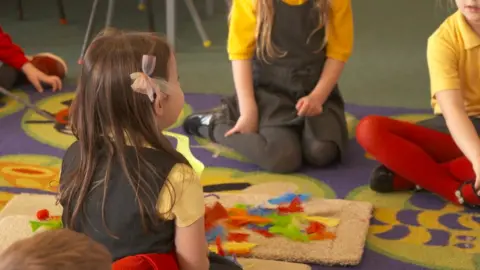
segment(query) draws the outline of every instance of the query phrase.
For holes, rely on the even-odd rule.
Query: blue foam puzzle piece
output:
[[[223,227],[221,226],[217,226],[213,228],[206,233],[207,242],[212,242],[216,240],[217,236],[219,236],[223,239],[225,235],[225,231]]]
[[[295,197],[299,197],[302,202],[306,201],[306,200],[310,199],[311,195],[309,194],[301,194],[289,193],[285,193],[285,194],[275,198],[269,200],[268,202],[271,204],[279,205],[280,204],[287,204],[292,202]]]
[[[254,208],[248,209],[248,214],[252,216],[265,216],[273,213],[275,211],[272,209],[268,209],[260,207],[256,207]]]

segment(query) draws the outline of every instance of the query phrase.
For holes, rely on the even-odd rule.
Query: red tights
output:
[[[396,186],[411,187],[417,185],[429,191],[437,194],[454,203],[459,203],[455,193],[463,182],[474,180],[475,175],[470,162],[464,156],[450,135],[433,130],[417,125],[380,116],[367,116],[357,125],[356,134],[358,143],[370,154],[396,174],[394,181]],[[476,196],[469,196],[468,202],[472,204],[480,204],[480,199]]]
[[[112,270],[179,270],[175,254],[173,252],[168,254],[142,254],[131,256],[126,257],[116,261],[112,265]]]

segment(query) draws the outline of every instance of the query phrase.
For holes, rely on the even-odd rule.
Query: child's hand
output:
[[[27,78],[36,89],[39,92],[43,92],[43,88],[41,84],[44,83],[51,86],[53,90],[54,91],[61,90],[62,86],[62,83],[59,77],[55,76],[49,76],[44,73],[36,68],[35,66],[30,63],[26,63],[22,68],[23,73],[25,74]]]
[[[252,113],[242,114],[237,121],[234,127],[225,133],[225,137],[227,137],[236,133],[246,134],[247,133],[257,133],[258,131],[258,113],[256,112],[250,112]]]
[[[300,116],[315,116],[321,114],[323,111],[323,102],[316,98],[311,94],[309,95],[304,97],[298,100],[297,104],[296,105],[297,114]]]

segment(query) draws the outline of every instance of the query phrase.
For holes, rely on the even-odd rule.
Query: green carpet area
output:
[[[387,0],[353,0],[353,5],[355,20],[355,44],[354,53],[341,79],[341,90],[348,102],[363,105],[398,106],[412,108],[429,108],[429,93],[428,74],[426,64],[426,42],[428,37],[453,9],[449,8],[446,0],[405,0],[401,1]],[[74,80],[78,73],[77,59],[79,54],[91,6],[93,0],[64,0],[69,24],[65,26],[59,24],[55,0],[23,0],[25,9],[25,21],[17,20],[15,1],[3,1],[0,11],[0,25],[29,53],[52,51],[64,57],[70,65],[69,79]],[[181,80],[185,91],[192,93],[232,93],[233,87],[230,68],[225,49],[227,32],[226,9],[224,0],[216,0],[216,14],[210,18],[205,17],[204,0],[195,0],[199,12],[203,15],[204,25],[213,43],[212,48],[204,49],[183,1],[178,1],[178,21],[177,47]],[[130,0],[117,0],[114,23],[117,28],[147,30],[146,15],[136,8],[138,2]],[[156,25],[159,32],[165,32],[165,0],[154,0]],[[103,26],[105,13],[106,1],[101,1],[97,23],[98,31]]]

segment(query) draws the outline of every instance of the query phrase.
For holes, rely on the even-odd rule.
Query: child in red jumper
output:
[[[374,170],[371,179],[371,188],[378,192],[386,192],[422,188],[437,194],[454,203],[475,207],[480,207],[480,141],[478,136],[480,129],[480,77],[478,72],[480,68],[480,3],[467,0],[456,0],[458,11],[447,19],[428,40],[427,56],[431,82],[432,104],[436,117],[416,125],[379,116],[370,116],[363,119],[357,128],[357,141],[383,165]]]
[[[20,47],[13,43],[9,35],[4,32],[0,26],[0,87],[7,89],[11,89],[15,85],[24,82],[23,78],[27,80],[40,92],[43,92],[42,83],[51,86],[54,91],[62,89],[62,84],[61,80],[65,75],[67,68],[66,63],[59,57],[49,53],[38,54],[31,57],[26,56]]]

